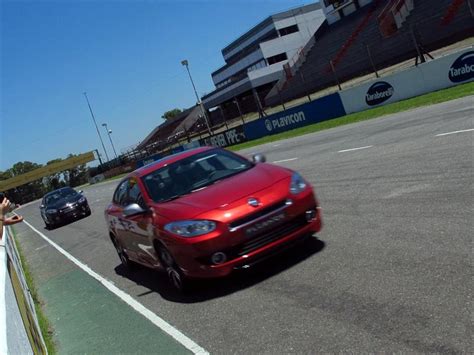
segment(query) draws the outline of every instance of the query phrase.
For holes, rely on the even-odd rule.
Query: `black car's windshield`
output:
[[[240,173],[253,167],[253,163],[235,154],[220,149],[216,149],[200,153],[186,158],[159,169],[147,175],[142,178],[143,182],[146,187],[151,198],[156,202],[163,202],[168,201],[204,188],[218,181]]]
[[[70,188],[62,188],[64,189],[57,190],[49,194],[45,197],[45,204],[48,205],[54,204],[63,199],[74,196],[78,193],[74,189]]]

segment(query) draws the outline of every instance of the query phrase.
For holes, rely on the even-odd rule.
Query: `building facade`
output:
[[[361,7],[365,6],[374,1],[372,0],[321,0],[322,9],[326,17],[328,24],[332,24],[351,14],[356,11]]]
[[[226,64],[211,74],[216,89],[202,98],[203,104],[208,111],[218,108],[217,112],[227,117],[235,117],[243,113],[258,110],[261,101],[281,75],[283,69],[283,65],[294,59],[319,27],[326,19],[319,3],[313,3],[270,16],[224,48],[222,54]]]

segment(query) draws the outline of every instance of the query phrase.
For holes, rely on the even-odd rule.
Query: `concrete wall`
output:
[[[462,83],[474,80],[474,47],[470,47],[465,50],[432,60],[409,69],[395,74],[365,83],[357,87],[341,91],[340,94],[346,113],[356,112],[383,105],[442,89]]]
[[[257,50],[245,57],[241,59],[241,60],[222,71],[217,74],[213,75],[212,80],[213,78],[214,86],[226,79],[238,72],[248,67],[252,64],[264,58],[264,54],[263,54],[261,49],[257,49]]]
[[[272,23],[267,26],[244,41],[238,46],[234,48],[230,51],[225,54],[223,54],[224,58],[226,61],[231,57],[246,47],[254,42],[259,38],[265,34],[269,32],[275,28],[273,23]]]

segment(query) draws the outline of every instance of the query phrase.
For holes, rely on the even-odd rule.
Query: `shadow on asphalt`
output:
[[[133,271],[129,271],[121,264],[115,268],[115,272],[119,275],[127,278],[136,283],[149,289],[150,290],[136,296],[140,297],[154,293],[160,294],[163,298],[173,302],[184,303],[197,303],[225,296],[250,287],[274,276],[302,262],[313,255],[323,250],[325,246],[324,242],[314,237],[311,237],[272,257],[255,265],[248,269],[236,271],[228,277],[216,279],[193,281],[191,289],[184,294],[180,293],[169,284],[167,277],[165,273],[139,266]]]

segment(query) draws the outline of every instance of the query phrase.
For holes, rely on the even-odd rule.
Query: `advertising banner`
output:
[[[320,122],[345,115],[345,111],[338,93],[335,93],[286,110],[248,123],[244,125],[244,131],[248,140],[256,139],[268,135],[279,133],[300,127]]]
[[[215,135],[201,139],[199,142],[201,146],[225,147],[245,142],[247,139],[243,126],[238,126],[225,131]]]
[[[42,178],[46,176],[49,176],[62,171],[73,168],[79,165],[95,160],[95,157],[92,151],[77,156],[62,160],[58,162],[47,165],[29,172],[6,180],[0,181],[0,191],[6,191],[8,190]]]
[[[359,86],[339,92],[346,112],[349,113],[357,112],[431,92],[474,80],[474,47],[429,61],[412,68],[399,72],[389,76],[370,81]]]

